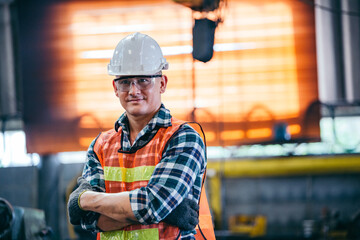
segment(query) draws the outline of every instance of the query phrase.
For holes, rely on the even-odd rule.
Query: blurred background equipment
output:
[[[203,19],[195,19],[195,21],[193,29],[193,52],[192,54],[194,59],[198,60],[205,63],[206,62],[210,61],[213,55],[213,50],[215,30],[217,26],[218,23],[213,21],[206,18],[201,18]]]
[[[13,224],[15,220],[14,212],[13,208],[10,204],[9,202],[2,198],[0,198],[0,239],[11,239],[11,232]]]
[[[210,61],[213,55],[213,51],[215,32],[216,27],[224,20],[221,15],[222,11],[226,6],[226,0],[205,0],[201,1],[195,0],[191,1],[187,0],[174,0],[174,1],[192,9],[193,11],[194,24],[193,29],[193,49],[192,54],[193,58],[202,62],[206,62]]]
[[[245,236],[254,237],[258,237],[266,235],[266,217],[264,216],[256,216],[238,215],[234,215],[229,218],[229,227],[230,231],[235,233],[242,234]]]
[[[0,239],[7,240],[19,240],[32,239],[37,240],[46,239],[51,239],[52,232],[51,228],[47,227],[45,221],[45,216],[44,211],[36,209],[25,208],[19,207],[14,207],[6,200],[0,197]]]

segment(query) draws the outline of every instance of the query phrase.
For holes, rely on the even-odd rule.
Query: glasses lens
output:
[[[138,79],[136,80],[136,84],[141,90],[145,90],[146,89],[151,85],[152,81],[153,78],[140,78],[142,79]]]
[[[131,81],[127,79],[126,80],[122,80],[118,81],[118,84],[121,91],[129,91],[131,83]]]
[[[145,90],[149,88],[153,85],[155,78],[135,78],[133,79],[128,79],[120,80],[119,83],[119,87],[121,91],[129,91],[131,87],[131,84],[135,85],[139,90]]]

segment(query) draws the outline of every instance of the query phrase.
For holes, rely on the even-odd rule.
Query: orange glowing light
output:
[[[221,139],[223,139],[238,140],[244,138],[245,134],[244,131],[240,130],[234,130],[232,131],[223,131],[221,134]]]
[[[288,126],[288,130],[291,135],[299,134],[301,131],[301,126],[298,124],[293,124],[295,125],[290,125]]]
[[[253,139],[253,138],[268,137],[272,136],[272,130],[269,128],[263,128],[259,129],[252,129],[247,131],[247,137]]]
[[[93,137],[86,137],[88,138],[84,137],[80,137],[82,138],[79,138],[79,144],[84,147],[88,147],[94,139]]]
[[[215,141],[216,139],[216,133],[212,131],[206,131],[205,134],[207,143],[210,142]]]
[[[209,145],[223,145],[246,144],[272,140],[272,126],[275,121],[289,122],[289,133],[301,137],[303,115],[310,103],[317,99],[317,82],[314,22],[314,10],[299,1],[286,0],[272,1],[265,0],[247,1],[229,0],[224,20],[216,29],[213,59],[206,63],[192,60],[192,32],[193,22],[191,9],[167,0],[107,1],[84,1],[68,1],[54,5],[51,12],[54,17],[54,27],[50,30],[55,32],[58,37],[54,38],[51,47],[64,64],[51,74],[58,76],[62,82],[56,84],[62,92],[54,97],[54,112],[64,118],[77,120],[79,137],[76,142],[84,148],[90,141],[90,131],[97,132],[101,129],[112,129],[115,121],[124,111],[114,93],[112,85],[112,77],[107,75],[107,65],[119,40],[131,33],[137,31],[150,35],[159,43],[170,66],[169,70],[164,72],[169,78],[166,92],[162,96],[163,102],[175,118],[186,120],[195,120],[203,125]]]

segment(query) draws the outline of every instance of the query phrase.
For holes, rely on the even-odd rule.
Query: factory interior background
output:
[[[9,204],[19,221],[9,227],[4,220],[0,221],[0,235],[6,239],[92,239],[85,233],[69,224],[66,209],[67,198],[83,168],[89,144],[100,132],[111,128],[123,111],[113,91],[111,76],[107,75],[106,67],[119,40],[133,32],[148,34],[158,42],[169,65],[169,70],[163,72],[170,79],[162,101],[176,118],[201,123],[205,132],[208,158],[206,187],[217,239],[360,239],[360,0],[103,0],[0,0],[0,184],[0,208],[5,209]]]

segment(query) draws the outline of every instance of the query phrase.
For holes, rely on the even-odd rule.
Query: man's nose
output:
[[[140,90],[135,82],[131,82],[130,85],[129,94],[133,95],[139,93],[140,91]]]

